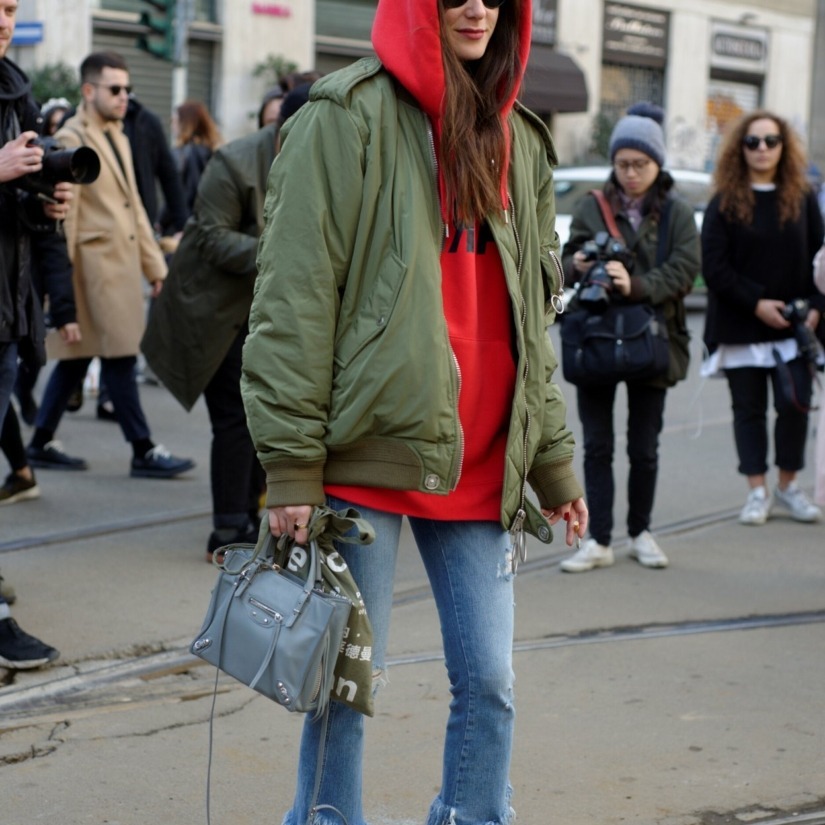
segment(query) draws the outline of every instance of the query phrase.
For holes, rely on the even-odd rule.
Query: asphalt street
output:
[[[667,570],[647,571],[626,557],[623,438],[617,447],[616,566],[580,575],[563,574],[557,564],[568,552],[558,541],[546,548],[533,541],[516,585],[517,736],[511,775],[518,822],[533,825],[753,825],[824,825],[825,814],[825,525],[803,525],[778,516],[759,529],[742,527],[735,520],[747,490],[736,466],[725,382],[698,379],[700,313],[692,314],[694,364],[689,379],[669,393],[653,528],[672,563]],[[186,653],[206,608],[215,573],[203,558],[210,522],[208,420],[202,401],[187,415],[162,387],[143,385],[141,393],[156,440],[199,463],[194,471],[172,482],[129,478],[129,451],[116,425],[95,420],[93,399],[65,419],[58,436],[68,452],[86,457],[91,469],[82,473],[39,472],[41,499],[0,509],[0,571],[19,593],[13,613],[23,627],[61,649],[62,659],[46,670],[13,673],[0,670],[0,821],[5,825],[123,825],[203,823],[213,670]],[[403,534],[390,645],[390,680],[367,731],[365,806],[369,825],[421,824],[440,781],[440,745],[449,697],[434,607],[409,532]],[[301,720],[224,676],[219,682],[214,725],[213,824],[279,823],[291,797]],[[578,434],[574,393],[567,388],[571,425]],[[814,477],[810,465],[799,478],[809,492]],[[619,403],[617,432],[625,430]]]

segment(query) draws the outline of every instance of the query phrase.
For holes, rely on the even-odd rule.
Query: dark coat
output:
[[[708,288],[708,306],[704,336],[708,350],[712,352],[721,344],[747,344],[772,341],[794,337],[793,328],[775,329],[763,323],[755,314],[756,304],[763,298],[789,302],[798,298],[808,299],[815,308],[825,311],[825,297],[817,291],[813,278],[812,261],[823,241],[823,222],[814,193],[810,192],[803,198],[800,218],[779,227],[775,191],[757,192],[753,221],[748,226],[730,220],[721,213],[718,193],[709,203],[702,228],[703,272]]]
[[[21,357],[43,363],[46,359],[43,345],[44,329],[40,296],[43,291],[51,293],[57,310],[53,321],[59,325],[75,320],[71,284],[71,269],[64,240],[56,232],[55,223],[45,218],[41,202],[22,188],[23,180],[0,184],[0,343],[19,342]],[[24,73],[7,58],[0,61],[0,146],[26,131],[40,132],[42,123],[38,108],[30,93],[30,84]],[[38,289],[34,281],[32,257],[43,282]]]
[[[191,142],[176,148],[174,153],[176,158],[183,187],[185,204],[187,211],[187,218],[192,214],[200,180],[208,162],[212,155],[212,151],[207,145]]]
[[[130,142],[138,189],[151,225],[155,226],[159,218],[160,211],[157,194],[158,182],[166,202],[164,212],[170,230],[174,233],[182,230],[188,215],[183,190],[175,160],[169,147],[162,124],[158,116],[135,99],[131,97],[124,122],[124,131]]]
[[[179,246],[172,259],[168,278],[160,295],[155,301],[141,348],[151,368],[166,387],[187,410],[191,409],[211,379],[249,315],[256,275],[256,252],[264,221],[263,210],[267,177],[275,156],[276,127],[271,125],[253,134],[227,144],[216,151],[202,176],[193,216],[188,222]]]

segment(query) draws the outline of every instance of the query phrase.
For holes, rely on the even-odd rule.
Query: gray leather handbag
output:
[[[202,628],[190,646],[191,652],[291,711],[314,713],[317,718],[323,714],[329,699],[336,661],[352,605],[349,599],[338,594],[324,592],[321,582],[320,550],[314,540],[309,545],[310,565],[306,581],[290,573],[286,546],[277,545],[268,530],[257,545],[231,545],[226,549],[222,566]]]

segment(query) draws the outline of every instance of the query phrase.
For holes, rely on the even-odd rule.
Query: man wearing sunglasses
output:
[[[133,452],[130,475],[142,478],[171,478],[195,466],[190,459],[176,457],[154,443],[140,402],[136,377],[136,361],[145,324],[143,278],[151,284],[153,296],[158,294],[167,273],[166,261],[156,241],[137,188],[130,145],[122,129],[130,92],[128,67],[121,56],[112,52],[91,53],[80,66],[82,101],[75,116],[68,120],[55,137],[66,148],[84,145],[95,149],[102,165],[98,179],[78,193],[65,220],[66,239],[74,270],[74,288],[82,340],[68,344],[51,334],[47,340],[49,356],[59,360],[49,379],[35,423],[35,430],[27,451],[30,463],[35,467],[66,470],[86,470],[86,460],[68,455],[54,437],[73,390],[82,379],[93,356],[101,358],[101,377],[108,390],[119,425]]]

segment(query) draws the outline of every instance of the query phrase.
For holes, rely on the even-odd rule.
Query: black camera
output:
[[[594,262],[583,278],[578,293],[578,302],[592,312],[603,313],[611,301],[614,288],[613,281],[605,267],[606,262],[615,260],[621,262],[630,273],[634,262],[632,253],[623,242],[611,236],[608,232],[603,231],[596,234],[594,239],[586,242],[582,248],[586,260]]]
[[[797,343],[799,356],[813,365],[816,365],[819,349],[817,339],[814,333],[805,323],[810,309],[809,301],[799,298],[786,303],[781,314],[791,324]]]
[[[100,160],[95,150],[89,147],[83,146],[65,150],[53,137],[42,137],[31,141],[30,145],[40,146],[43,150],[42,168],[39,172],[27,175],[17,183],[21,188],[34,193],[48,200],[52,200],[54,188],[57,183],[66,182],[77,184],[90,184],[98,178],[100,171]]]

